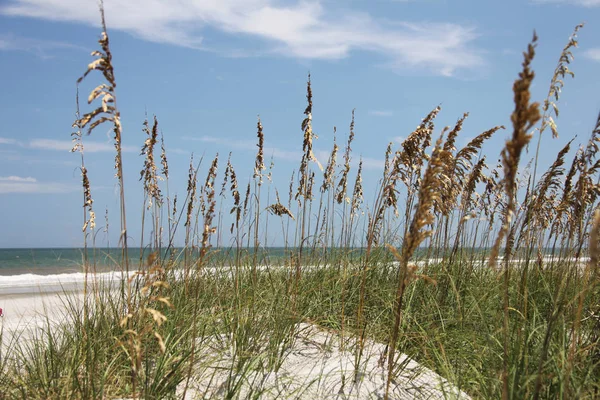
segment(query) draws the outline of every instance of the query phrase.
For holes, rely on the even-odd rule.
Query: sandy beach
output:
[[[247,384],[243,391],[249,394],[259,389],[268,398],[331,399],[359,399],[382,398],[385,387],[386,370],[381,358],[386,346],[380,343],[367,342],[358,381],[354,382],[355,370],[354,365],[355,359],[351,344],[353,340],[349,339],[346,350],[340,351],[340,336],[307,324],[298,324],[297,337],[292,347],[288,350],[281,368],[276,372],[259,372]],[[71,282],[66,284],[39,286],[35,289],[31,288],[25,293],[0,294],[0,307],[5,315],[0,319],[2,333],[2,347],[13,347],[15,341],[22,342],[36,337],[34,331],[40,332],[64,321],[68,306],[82,307],[83,294],[81,283]],[[470,398],[440,376],[404,355],[398,355],[404,368],[393,385],[391,398],[400,399],[426,398],[431,399],[454,398]],[[202,349],[203,359],[202,367],[198,369],[184,399],[211,398],[220,398],[231,377],[225,372],[230,361],[227,350],[209,346]],[[214,343],[223,343],[223,338],[215,338]],[[183,385],[179,386],[178,393],[182,395]],[[260,381],[260,388],[254,386]]]
[[[57,324],[64,320],[65,313],[68,305],[67,301],[71,301],[77,307],[81,306],[83,295],[81,291],[60,292],[52,290],[48,292],[41,291],[33,294],[22,294],[0,295],[0,306],[3,310],[3,316],[0,320],[0,329],[2,329],[2,345],[7,346],[11,344],[13,340],[24,340],[33,337],[34,331],[45,328],[49,325],[52,326]]]

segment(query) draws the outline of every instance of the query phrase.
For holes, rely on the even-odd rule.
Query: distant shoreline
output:
[[[18,294],[39,294],[42,289],[46,293],[57,293],[65,291],[72,291],[83,290],[83,285],[86,274],[81,269],[76,272],[61,272],[46,274],[37,274],[29,272],[18,274],[4,274],[0,272],[1,279],[0,282],[0,301],[2,300],[2,296]],[[88,274],[90,281],[109,283],[121,280],[124,276],[125,272],[119,269],[109,268],[97,268],[96,271],[90,270]],[[442,259],[431,258],[426,260],[420,260],[411,262],[419,266],[423,266],[429,263],[434,263],[442,261]],[[270,264],[266,265],[258,266],[258,269],[264,269],[269,268],[282,269],[286,267],[285,265]],[[589,257],[580,257],[578,262],[580,265],[589,262]],[[139,265],[133,265],[129,273],[131,276],[137,272]],[[525,260],[516,258],[511,260],[511,264],[521,263]],[[217,269],[228,270],[233,266],[227,265],[222,265]],[[564,259],[556,258],[563,262],[574,262],[575,258]],[[544,262],[552,262],[552,257],[544,257]],[[475,265],[482,265],[482,260],[474,260]],[[216,267],[206,267],[205,270],[216,271]],[[316,266],[305,265],[303,268],[311,269]],[[537,261],[534,257],[530,262],[534,266]],[[499,261],[501,266],[502,257],[499,257]],[[394,260],[393,264],[398,264]]]

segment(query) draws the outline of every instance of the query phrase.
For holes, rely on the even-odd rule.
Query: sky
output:
[[[396,148],[432,109],[441,104],[442,110],[436,122],[436,132],[470,112],[456,145],[462,146],[479,133],[502,123],[510,128],[495,135],[483,148],[492,166],[511,132],[512,85],[521,68],[522,54],[535,30],[540,38],[533,67],[537,75],[532,88],[534,100],[544,101],[559,56],[575,26],[585,21],[570,69],[576,74],[574,79],[567,78],[559,101],[558,140],[546,132],[543,137],[540,164],[547,167],[564,144],[577,135],[571,154],[590,136],[600,104],[600,0],[208,0],[105,0],[105,11],[116,76],[118,105],[122,116],[125,179],[130,237],[134,246],[138,237],[143,199],[139,173],[144,161],[139,154],[145,138],[142,129],[145,117],[156,115],[166,144],[170,165],[169,195],[185,196],[189,157],[212,159],[219,152],[222,166],[229,151],[243,186],[251,176],[256,150],[256,122],[259,115],[265,130],[265,156],[275,162],[274,183],[284,193],[292,170],[299,165],[302,142],[301,123],[306,102],[306,79],[310,71],[313,91],[313,128],[320,138],[314,144],[317,157],[324,164],[333,144],[333,127],[337,127],[337,144],[345,144],[353,108],[357,117],[353,159],[354,172],[359,158],[363,159],[366,202],[382,172],[384,150],[390,141]],[[69,153],[76,107],[76,81],[90,63],[100,34],[100,17],[96,0],[0,0],[0,248],[26,247],[76,247],[82,245],[82,196],[78,154]],[[113,170],[113,147],[108,125],[85,137],[85,158],[98,217],[99,245],[107,244],[103,230],[105,209],[109,213],[113,245],[117,236],[118,189]],[[101,81],[99,74],[91,74],[81,86],[82,98]],[[82,112],[93,109],[83,101]],[[532,147],[522,163],[535,154]]]

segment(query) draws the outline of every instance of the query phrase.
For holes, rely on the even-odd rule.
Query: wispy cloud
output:
[[[384,166],[384,160],[380,159],[373,158],[367,157],[362,157],[363,167],[365,169],[370,169],[383,170]]]
[[[600,63],[600,47],[598,48],[594,48],[590,49],[585,52],[584,51],[584,56],[595,61],[599,61]]]
[[[248,141],[233,140],[229,138],[209,136],[193,137],[183,136],[183,140],[204,142],[218,145],[227,146],[227,148],[235,148],[246,151],[257,152],[256,142]],[[300,162],[302,155],[301,151],[288,150],[275,147],[265,146],[264,151],[266,159],[271,157],[290,162]],[[366,169],[383,169],[383,161],[375,158],[363,157],[363,167]],[[323,166],[327,162],[330,155],[330,151],[314,148],[314,155]],[[358,155],[353,158],[353,164],[358,165]]]
[[[8,176],[9,177],[0,177],[0,182],[24,182],[33,183],[37,182],[36,178],[30,177]]]
[[[32,139],[26,142],[13,139],[0,137],[0,144],[5,144],[17,146],[23,148],[30,149],[54,151],[69,152],[73,146],[73,142],[69,140],[39,139]],[[109,142],[89,141],[84,141],[84,151],[87,153],[92,153],[115,152],[115,148],[113,144]],[[175,148],[170,149],[168,147],[166,150],[168,154],[178,154],[189,155],[190,151],[185,149]],[[122,151],[128,153],[133,153],[140,152],[140,148],[134,146],[122,145]]]
[[[69,43],[65,42],[28,38],[18,36],[6,33],[0,33],[0,51],[19,51],[32,53],[44,58],[49,58],[53,57],[53,51],[61,49],[71,49],[86,50],[85,48]]]
[[[372,111],[368,111],[368,114],[373,116],[380,117],[391,117],[393,114],[393,112],[389,110],[370,110]]]
[[[191,137],[183,136],[182,140],[198,141],[206,143],[212,143],[218,145],[222,145],[243,150],[256,152],[257,148],[256,143],[251,141],[237,140],[233,140],[229,138],[217,137],[211,136]],[[263,150],[264,150],[265,157],[272,157],[276,159],[295,160],[300,160],[302,156],[302,152],[298,151],[292,151],[269,146],[265,146]]]
[[[328,3],[323,0],[295,0],[284,2],[276,0],[180,0],[176,2],[165,0],[130,0],[109,2],[105,6],[109,27],[128,32],[145,40],[216,51],[235,56],[255,55],[219,44],[215,45],[213,40],[203,40],[208,27],[231,35],[251,37],[260,41],[262,55],[277,55],[305,59],[341,59],[358,50],[379,54],[388,60],[384,63],[397,70],[409,68],[447,76],[453,75],[459,70],[473,70],[485,65],[481,53],[472,43],[477,37],[473,27],[450,23],[403,21],[394,23],[374,18],[369,13],[347,10],[334,12],[326,7]],[[0,8],[0,13],[10,16],[19,16],[98,25],[99,19],[96,0],[15,0]]]
[[[0,137],[0,144],[8,144],[12,145],[13,144],[17,144],[17,141],[14,139]]]
[[[73,142],[66,140],[40,139],[32,139],[24,146],[36,149],[41,149],[55,151],[70,151],[73,146]],[[113,144],[106,142],[84,141],[84,151],[87,153],[114,152],[115,148]],[[133,146],[122,146],[122,152],[137,152],[140,150]]]
[[[600,0],[533,0],[534,3],[549,3],[560,4],[573,5],[587,7],[596,7],[600,6]]]
[[[78,190],[77,187],[54,182],[38,182],[35,178],[31,177],[7,176],[9,177],[0,177],[0,194],[22,193],[33,194],[67,193]]]
[[[191,150],[187,150],[179,148],[166,148],[165,150],[168,157],[171,154],[187,155],[188,156],[192,154]]]
[[[68,158],[60,157],[58,160],[51,157],[41,157],[37,154],[23,154],[22,152],[14,150],[4,150],[0,149],[0,164],[3,164],[11,166],[18,165],[46,165],[44,166],[54,165],[72,167],[76,167],[80,166],[80,162],[78,162],[76,157],[66,157]]]

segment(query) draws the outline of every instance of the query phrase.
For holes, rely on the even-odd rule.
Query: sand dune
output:
[[[340,351],[340,336],[307,324],[299,324],[296,329],[297,335],[293,345],[288,349],[281,367],[277,371],[252,373],[246,377],[241,391],[248,394],[260,391],[262,398],[327,399],[380,399],[383,395],[386,376],[385,363],[379,362],[386,346],[380,343],[367,342],[357,381],[354,381],[354,352],[352,348],[353,339],[348,339],[346,351]],[[39,287],[37,293],[0,295],[0,306],[4,311],[4,317],[0,318],[3,347],[14,345],[14,341],[32,340],[36,333],[63,322],[69,303],[81,308],[83,297],[82,291],[58,292],[55,286],[50,286],[48,292]],[[469,397],[440,376],[404,355],[398,355],[404,368],[392,385],[392,399],[431,399],[454,398],[468,399]],[[185,399],[208,398],[222,398],[230,379],[227,365],[231,362],[230,353],[227,349],[203,346],[203,366],[197,370]],[[215,337],[214,344],[227,342]],[[182,384],[178,393],[182,395]]]

